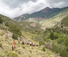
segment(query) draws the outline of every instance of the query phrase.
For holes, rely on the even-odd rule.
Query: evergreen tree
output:
[[[0,18],[0,23],[2,24],[3,21],[1,17]]]

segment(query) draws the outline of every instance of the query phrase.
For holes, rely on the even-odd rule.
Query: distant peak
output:
[[[51,8],[48,7],[44,8],[41,12],[47,13],[51,10],[49,9]]]

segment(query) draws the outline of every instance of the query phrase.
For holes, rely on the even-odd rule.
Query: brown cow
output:
[[[29,45],[29,43],[25,43],[28,45]]]
[[[23,45],[26,43],[22,42]]]

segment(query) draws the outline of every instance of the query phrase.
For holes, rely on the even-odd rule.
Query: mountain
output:
[[[42,21],[40,20],[51,18],[58,14],[64,10],[68,8],[68,7],[60,8],[51,8],[47,7],[37,12],[35,12],[31,14],[24,14],[18,17],[14,18],[13,19],[13,20],[20,21],[26,21],[24,20],[31,21]]]
[[[68,16],[68,8],[62,11],[58,14],[51,18],[47,18],[47,20],[45,19],[41,20],[40,23],[41,24],[46,28],[50,28],[54,26],[63,19],[67,16]]]

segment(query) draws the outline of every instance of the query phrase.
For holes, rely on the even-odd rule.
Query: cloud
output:
[[[11,18],[13,18],[19,16],[23,14],[29,13],[29,14],[40,10],[46,7],[60,7],[58,8],[62,7],[67,6],[68,2],[68,0],[55,0],[57,1],[53,0],[0,0],[0,13]]]
[[[50,6],[51,7],[56,7],[61,8],[67,6],[68,6],[68,0],[46,0],[46,1]]]
[[[1,1],[9,6],[9,7],[14,8],[18,6],[20,5],[18,4],[28,3],[29,1],[36,2],[36,0],[3,0]]]

